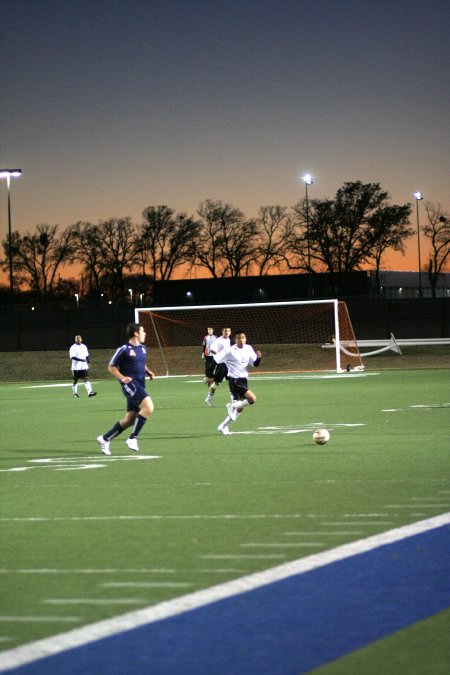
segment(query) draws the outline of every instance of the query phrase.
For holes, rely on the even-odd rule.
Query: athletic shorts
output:
[[[228,377],[229,388],[234,400],[241,400],[245,398],[245,394],[248,390],[248,380],[245,378],[232,378]]]
[[[127,400],[127,412],[134,411],[139,411],[141,402],[147,397],[149,396],[145,389],[138,381],[132,380],[130,383],[126,384],[121,383],[122,391]]]
[[[220,383],[226,378],[228,370],[226,365],[222,363],[220,364],[216,364],[214,369],[213,378],[214,376],[214,381],[219,384]]]
[[[83,379],[86,377],[88,377],[88,371],[86,370],[74,370],[73,373],[74,381],[76,381],[79,379]]]
[[[205,376],[209,378],[213,378],[215,366],[216,366],[216,362],[212,356],[206,356],[205,359]]]

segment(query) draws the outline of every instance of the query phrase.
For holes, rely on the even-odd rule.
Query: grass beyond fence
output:
[[[0,381],[6,382],[37,381],[42,379],[63,381],[71,379],[70,363],[68,351],[0,352]],[[450,368],[450,345],[431,346],[403,347],[401,355],[391,352],[386,352],[363,360],[366,370],[418,368]],[[200,357],[201,348],[193,347],[179,348],[171,350],[169,359],[170,375],[198,374],[203,372],[203,363]],[[303,346],[295,366],[295,370],[308,371],[330,368],[330,350],[323,349],[319,344],[315,346]],[[278,372],[292,369],[292,357],[289,353],[290,346],[271,345],[268,350],[264,350],[261,370]],[[107,365],[114,350],[91,350],[91,364],[90,376],[94,379],[108,378]],[[165,375],[165,367],[158,353],[149,352],[149,363],[158,375]],[[345,368],[345,355],[342,364]]]

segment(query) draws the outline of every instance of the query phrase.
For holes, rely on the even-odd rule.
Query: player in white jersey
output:
[[[209,388],[208,394],[205,400],[208,406],[213,407],[213,399],[216,390],[227,374],[227,370],[226,365],[222,363],[220,364],[216,363],[213,373],[213,380]],[[230,346],[230,341],[231,329],[225,326],[222,330],[222,334],[215,340],[211,346],[210,351],[215,360],[216,355],[220,354],[223,350],[227,350]]]
[[[69,357],[72,363],[71,366],[73,377],[72,392],[74,398],[79,398],[78,391],[78,380],[82,379],[89,397],[96,396],[96,392],[93,391],[90,381],[89,382],[88,370],[90,366],[90,361],[89,352],[80,335],[76,335],[74,344],[70,348],[69,353]]]
[[[253,366],[258,367],[262,356],[260,351],[255,351],[251,346],[246,343],[246,336],[244,332],[238,331],[235,336],[235,344],[227,349],[214,356],[217,363],[226,365],[228,370],[227,378],[233,401],[227,405],[227,410],[228,414],[224,421],[219,425],[218,430],[225,435],[230,435],[229,424],[236,420],[246,406],[253,405],[256,401],[256,396],[248,387],[248,367]]]

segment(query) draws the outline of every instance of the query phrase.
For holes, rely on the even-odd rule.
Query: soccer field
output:
[[[217,389],[214,408],[205,407],[206,390],[201,377],[158,378],[148,386],[156,408],[139,439],[140,453],[130,453],[125,444],[126,433],[111,443],[112,457],[102,456],[95,439],[122,416],[125,401],[116,382],[102,379],[94,384],[99,396],[89,399],[81,386],[79,399],[72,399],[70,383],[15,383],[0,386],[2,424],[1,481],[1,586],[0,647],[10,660],[0,661],[0,668],[10,667],[17,647],[179,598],[294,561],[326,552],[450,512],[450,403],[449,370],[418,370],[335,374],[254,375],[250,384],[258,399],[256,405],[245,410],[226,437],[217,431],[229,399],[226,383]],[[314,662],[322,673],[447,673],[449,666],[448,639],[450,624],[448,593],[435,579],[424,595],[440,600],[416,620],[399,621],[400,630],[391,630],[380,639],[367,638],[332,658],[319,656]],[[404,606],[392,607],[389,574],[371,577],[370,569],[361,574],[363,601],[367,583],[367,614],[389,610],[402,614]],[[83,672],[169,673],[203,672],[163,662],[160,657],[157,665],[97,668]],[[254,667],[240,673],[272,673],[257,653],[249,655]],[[326,426],[332,439],[322,447],[312,441],[312,431]],[[297,656],[291,653],[277,673],[303,673],[300,659],[296,670],[289,669]],[[340,624],[352,631],[348,608],[340,614]],[[311,606],[311,631],[328,618],[315,615]],[[212,673],[240,672],[223,669],[218,652]],[[22,672],[63,672],[55,669],[38,670],[37,661]],[[339,610],[339,597],[329,596],[329,609]],[[414,566],[414,556],[405,557],[405,572]],[[448,524],[441,532],[450,553]],[[375,584],[378,592],[375,608],[370,590]],[[408,592],[413,599],[417,589],[412,585]],[[200,662],[202,645],[195,647]],[[82,672],[68,666],[67,673]]]

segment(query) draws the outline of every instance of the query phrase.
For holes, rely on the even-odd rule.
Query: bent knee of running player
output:
[[[140,403],[139,413],[143,416],[145,417],[149,417],[152,413],[154,409],[153,401],[152,400],[150,396],[146,396]]]
[[[252,405],[257,401],[256,396],[252,391],[248,389],[245,393],[245,397],[249,404]]]

